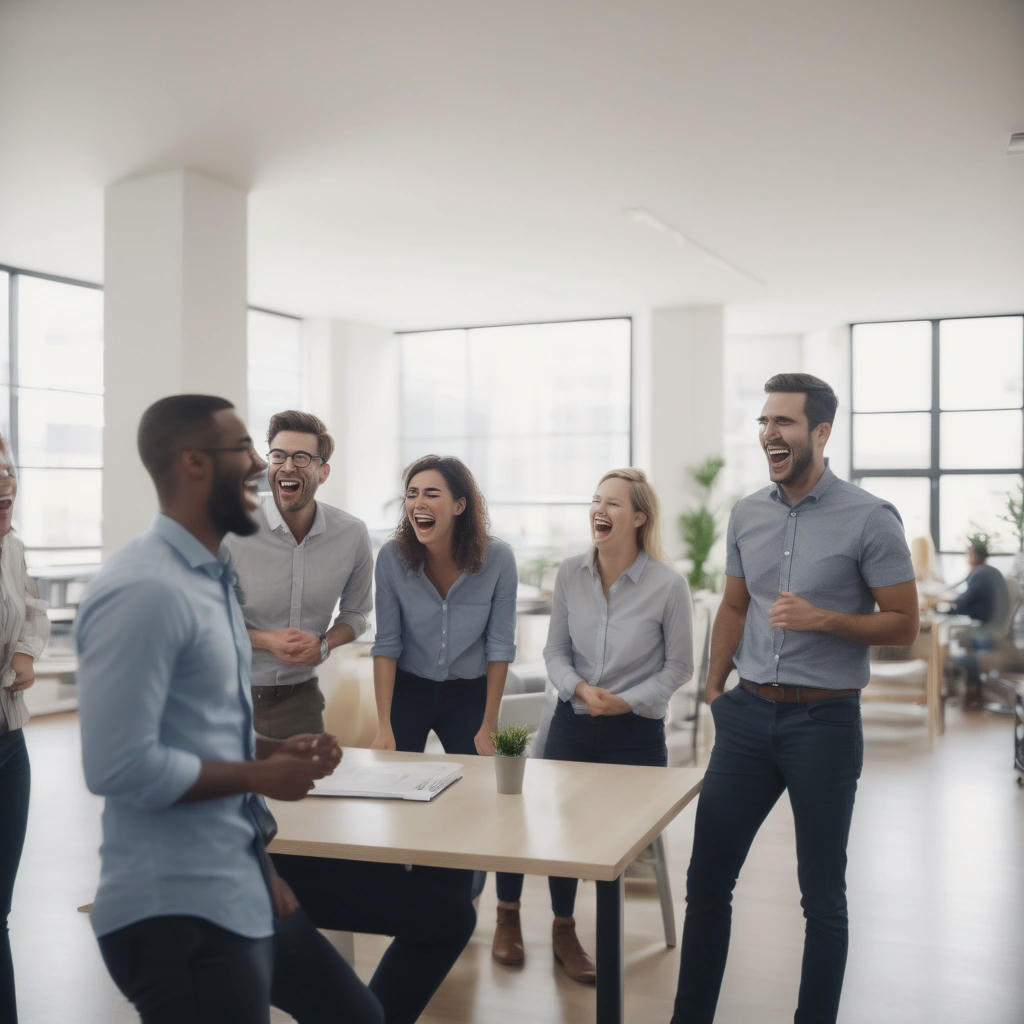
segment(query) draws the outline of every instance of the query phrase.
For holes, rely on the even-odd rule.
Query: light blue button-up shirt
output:
[[[252,708],[249,693],[250,643],[232,585],[234,576],[225,547],[218,560],[189,531],[167,516],[158,515],[149,531],[114,554],[94,580],[79,610],[75,629],[79,661],[77,677],[84,771],[90,791],[105,796],[100,880],[91,920],[99,937],[143,919],[164,915],[196,915],[247,938],[268,937],[273,929],[270,900],[254,848],[256,829],[244,794],[177,804],[198,778],[202,761],[239,761],[253,758]]]
[[[872,590],[914,580],[914,572],[902,523],[895,507],[861,488],[837,478],[827,466],[822,476],[810,493],[792,507],[781,488],[773,484],[737,502],[732,511],[727,534],[727,575],[744,578],[750,597],[743,634],[733,660],[741,677],[759,683],[779,683],[838,689],[863,688],[869,680],[869,648],[866,644],[825,632],[771,629],[770,609],[782,591],[791,592],[824,609],[866,615],[876,608]]]
[[[515,655],[515,612],[518,581],[514,555],[508,544],[491,537],[480,573],[461,574],[443,599],[425,573],[422,565],[412,570],[403,561],[394,541],[387,542],[378,554],[375,571],[376,589],[375,599],[377,632],[371,655],[395,658],[401,670],[435,681],[478,678],[485,675],[489,662],[513,662]]]
[[[622,697],[639,716],[660,719],[665,716],[671,695],[693,675],[692,604],[686,580],[667,565],[641,551],[635,561],[612,585],[606,599],[593,551],[567,559],[559,568],[554,589],[548,639],[543,651],[548,673],[562,700],[571,701],[576,714],[588,714],[586,704],[573,694],[581,680]]]

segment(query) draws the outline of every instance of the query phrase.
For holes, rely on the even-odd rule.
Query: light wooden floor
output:
[[[1024,791],[1013,782],[1010,719],[950,710],[948,734],[929,752],[921,714],[910,707],[890,710],[876,705],[866,711],[866,765],[858,797],[850,848],[851,950],[840,1020],[846,1024],[926,1021],[930,1024],[1022,1024],[1024,1012]],[[22,1024],[118,1024],[136,1019],[105,973],[86,917],[74,909],[92,898],[97,870],[100,802],[86,792],[81,780],[76,717],[68,714],[34,720],[28,732],[34,774],[30,825],[11,921]],[[773,1024],[793,1020],[802,936],[789,809],[783,799],[763,827],[737,889],[731,954],[718,1016],[718,1024]],[[524,913],[528,961],[521,970],[502,969],[489,958],[495,897],[491,877],[481,899],[478,932],[423,1017],[424,1024],[546,1024],[593,1021],[594,992],[563,977],[552,965],[546,881],[527,878]],[[656,895],[650,882],[627,882],[626,929],[626,1017],[630,1024],[667,1023],[675,984],[677,951],[665,949]],[[692,807],[671,826],[666,835],[679,921],[682,913],[682,882],[692,837]],[[584,884],[577,904],[581,937],[593,948],[593,885]],[[386,940],[357,936],[357,969],[368,978]]]

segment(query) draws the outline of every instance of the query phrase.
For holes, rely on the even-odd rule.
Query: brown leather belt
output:
[[[316,688],[319,678],[315,676],[310,679],[296,684],[271,685],[255,686],[251,687],[254,704],[277,703],[290,698],[310,688]]]
[[[740,686],[749,693],[767,700],[784,703],[803,704],[837,698],[858,697],[861,691],[857,689],[833,689],[783,684],[761,684],[741,678]]]

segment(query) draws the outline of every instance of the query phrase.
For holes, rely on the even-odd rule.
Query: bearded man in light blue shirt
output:
[[[221,541],[226,533],[255,530],[256,480],[264,467],[241,420],[227,400],[203,395],[174,395],[152,404],[140,420],[139,455],[155,482],[161,511],[149,531],[113,555],[94,580],[76,618],[79,704],[84,770],[90,790],[105,797],[100,881],[91,918],[107,968],[146,1024],[268,1024],[271,999],[302,1022],[322,1021],[344,999],[353,1020],[373,1024],[383,1020],[379,1004],[303,915],[290,891],[274,873],[264,846],[275,827],[261,796],[297,801],[337,764],[341,752],[332,736],[301,736],[284,743],[254,742],[249,684],[251,648],[234,591],[234,571]]]

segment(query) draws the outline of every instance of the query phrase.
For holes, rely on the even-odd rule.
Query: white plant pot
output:
[[[494,761],[497,790],[498,794],[521,794],[522,790],[525,768],[527,759],[525,755],[516,757],[495,754]]]

